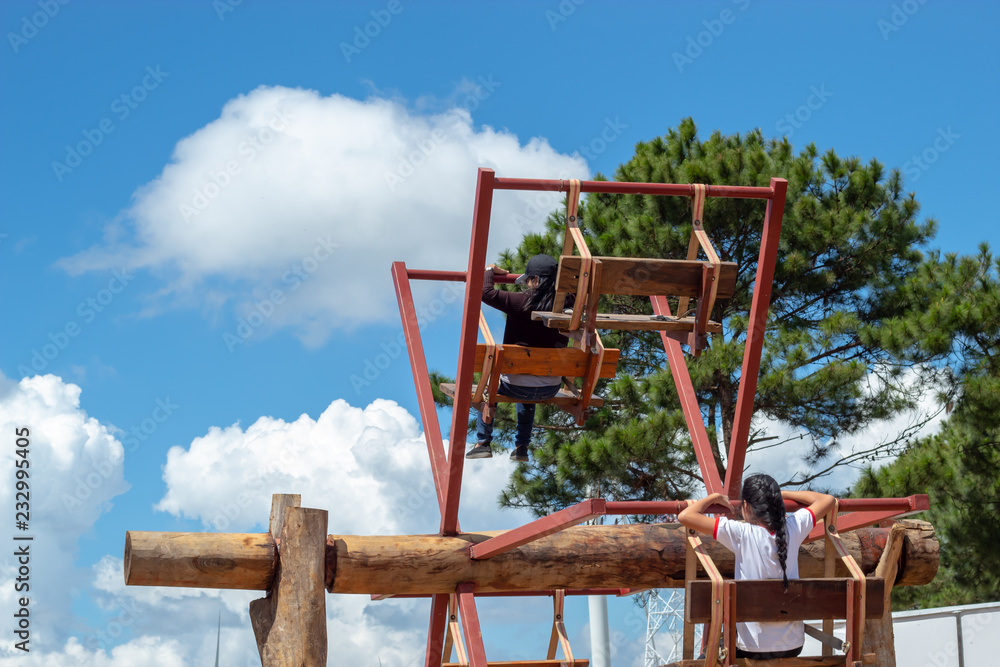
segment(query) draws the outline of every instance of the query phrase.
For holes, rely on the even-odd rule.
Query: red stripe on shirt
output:
[[[814,528],[817,523],[817,521],[815,515],[812,510],[808,507],[804,508],[809,512],[813,520],[813,524]]]
[[[713,539],[717,539],[717,535],[720,521],[721,517],[716,517],[715,522],[715,524],[713,530]]]

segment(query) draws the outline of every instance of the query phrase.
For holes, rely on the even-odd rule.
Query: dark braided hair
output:
[[[765,474],[755,474],[745,479],[742,490],[742,499],[750,508],[756,521],[773,533],[776,541],[779,562],[782,570],[784,591],[788,589],[788,583],[786,566],[788,546],[786,527],[786,517],[784,504],[778,483],[771,477]]]

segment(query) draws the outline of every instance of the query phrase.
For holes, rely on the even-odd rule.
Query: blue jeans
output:
[[[509,384],[501,379],[498,389],[498,394],[517,399],[528,400],[539,400],[553,397],[559,392],[560,385],[534,387]],[[515,403],[516,417],[517,422],[515,440],[515,447],[528,446],[530,441],[535,412],[535,403]],[[481,412],[477,418],[477,442],[489,444],[492,440],[493,424],[484,422]]]

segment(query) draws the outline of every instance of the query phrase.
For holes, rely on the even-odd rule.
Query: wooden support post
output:
[[[891,593],[898,570],[907,528],[901,523],[896,523],[891,527],[887,543],[876,569],[875,577],[884,578],[884,610],[881,617],[865,619],[865,642],[862,648],[865,653],[875,653],[875,664],[879,667],[896,667],[894,644],[894,635],[892,622]]]
[[[272,537],[279,539],[277,571],[266,597],[250,602],[250,615],[263,667],[299,667],[307,665],[320,667],[326,665],[327,647],[327,632],[325,608],[325,560],[328,511],[300,507],[300,495],[274,494],[269,528]]]

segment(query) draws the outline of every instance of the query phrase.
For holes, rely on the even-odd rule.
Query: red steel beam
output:
[[[447,478],[447,462],[429,376],[407,270],[403,262],[393,262],[391,271],[404,332],[405,339],[417,396],[419,408],[440,510],[444,512],[445,500],[444,490]]]
[[[694,195],[694,184],[672,184],[602,181],[581,181],[581,192],[679,196],[689,197]],[[496,178],[494,188],[500,190],[543,191],[558,191],[569,192],[569,180],[512,178]],[[706,191],[708,197],[748,198],[755,199],[772,199],[774,195],[773,187],[708,185]]]
[[[557,592],[553,590],[536,590],[534,591],[503,591],[476,593],[476,597],[551,597]],[[613,595],[617,596],[630,589],[614,588],[592,588],[590,589],[566,589],[562,592],[568,596],[599,595]],[[377,600],[390,598],[397,599],[425,598],[433,597],[433,594],[405,594],[390,596],[385,596],[373,594],[370,599]]]
[[[924,510],[918,509],[909,511],[893,510],[871,511],[858,511],[840,515],[837,521],[837,533],[844,533],[852,531],[891,519],[897,519],[917,513]],[[824,522],[820,521],[809,534],[803,542],[808,542],[823,538],[825,529]]]
[[[446,630],[448,618],[449,596],[445,594],[437,594],[432,596],[432,601],[425,658],[425,667],[441,667],[444,658],[443,654],[444,634]]]
[[[474,583],[461,583],[457,588],[458,606],[461,617],[461,624],[471,667],[488,667],[480,624],[474,598]]]
[[[459,271],[427,270],[414,269],[407,269],[408,277],[412,280],[452,281],[453,282],[465,282],[466,278],[466,273]]]
[[[690,434],[703,479],[708,493],[723,492],[723,483],[715,463],[712,444],[708,436],[699,405],[683,354],[680,342],[667,336],[665,331],[660,333],[683,412]],[[670,316],[670,311],[667,298],[663,296],[651,296],[651,300],[654,314]]]
[[[448,472],[444,506],[439,530],[442,535],[450,535],[458,533],[458,513],[464,464],[464,452],[471,397],[469,389],[473,377],[482,291],[481,287],[485,270],[486,255],[495,177],[493,170],[480,168],[478,172],[468,267],[466,273],[467,290],[465,294],[456,380],[456,393],[454,398],[448,460]]]
[[[606,500],[601,499],[588,499],[527,524],[505,532],[497,536],[473,545],[469,549],[470,557],[475,560],[482,560],[511,550],[522,545],[578,524],[605,513]]]
[[[729,497],[736,497],[740,491],[758,378],[776,259],[779,247],[780,234],[787,188],[787,180],[773,177],[770,182],[773,195],[767,204],[747,335],[734,420],[734,424],[727,461],[725,491]]]

